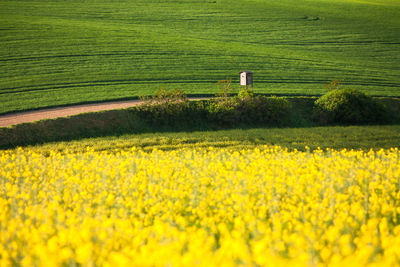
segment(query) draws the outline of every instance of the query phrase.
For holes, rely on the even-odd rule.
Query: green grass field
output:
[[[151,94],[159,87],[182,89],[189,94],[208,94],[217,92],[216,82],[230,77],[237,85],[239,70],[254,70],[255,90],[259,93],[317,95],[325,92],[324,85],[333,79],[344,78],[344,86],[362,90],[371,95],[390,96],[400,96],[400,0],[370,0],[366,1],[344,0],[241,0],[161,0],[107,1],[103,0],[83,1],[0,1],[0,113],[49,106],[132,97]]]
[[[223,147],[235,150],[244,149],[250,149],[260,145],[277,145],[290,150],[305,150],[305,147],[315,150],[319,147],[323,149],[331,148],[340,150],[346,148],[346,149],[365,150],[397,147],[400,142],[400,125],[388,125],[386,126],[349,126],[290,128],[267,128],[245,129],[236,129],[213,131],[178,132],[160,133],[131,134],[127,135],[91,138],[65,142],[52,142],[41,145],[31,146],[33,148],[46,151],[63,151],[67,150],[76,152],[83,151],[90,147],[97,151],[101,151],[105,150],[109,151],[126,150],[134,146],[139,147],[147,151],[154,149],[169,150],[192,147],[201,148],[215,147],[213,148]]]

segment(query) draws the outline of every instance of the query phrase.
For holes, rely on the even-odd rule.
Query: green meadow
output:
[[[372,126],[351,126],[345,127],[341,126],[325,127],[290,128],[263,128],[241,129],[231,129],[212,131],[174,132],[131,134],[116,136],[107,136],[92,138],[85,138],[73,140],[39,143],[34,143],[26,147],[48,151],[67,151],[74,152],[85,151],[88,146],[97,151],[110,151],[127,150],[135,146],[147,151],[155,149],[168,150],[173,150],[183,148],[227,148],[235,150],[250,149],[264,145],[277,145],[292,151],[296,149],[304,151],[307,147],[313,150],[318,148],[325,149],[330,148],[339,150],[344,149],[351,149],[367,151],[371,149],[376,150],[397,147],[400,142],[400,126],[396,125]],[[5,148],[0,141],[0,150]],[[9,146],[6,148],[14,148],[14,146]]]
[[[326,92],[325,85],[333,79],[344,79],[343,86],[361,90],[370,95],[385,96],[400,96],[400,0],[372,0],[366,1],[344,0],[183,0],[57,1],[14,1],[0,1],[0,114],[20,110],[85,102],[129,98],[152,94],[157,88],[182,89],[188,94],[215,94],[218,90],[216,83],[220,80],[232,78],[234,87],[238,88],[238,71],[249,70],[254,72],[254,88],[257,93],[292,95],[320,95]]]

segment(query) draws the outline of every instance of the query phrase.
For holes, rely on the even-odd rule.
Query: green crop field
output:
[[[254,73],[255,89],[259,93],[317,95],[325,92],[325,84],[334,79],[344,79],[344,86],[362,90],[370,95],[391,96],[400,96],[400,0],[368,0],[364,1],[346,0],[186,0],[54,1],[37,0],[33,1],[0,1],[0,113],[48,106],[134,97],[153,93],[158,87],[182,89],[189,94],[208,94],[217,92],[216,81],[232,77],[234,85],[238,83],[238,71],[251,69]]]
[[[400,142],[400,125],[372,126],[351,126],[345,127],[341,126],[323,127],[288,128],[271,128],[234,129],[211,131],[177,132],[150,133],[138,134],[130,134],[119,136],[109,136],[93,138],[86,138],[77,140],[62,142],[51,142],[29,146],[31,148],[43,149],[49,151],[63,151],[67,150],[76,152],[83,151],[88,147],[90,147],[97,151],[106,151],[127,150],[135,146],[149,152],[154,149],[171,150],[186,148],[206,148],[210,147],[219,148],[226,148],[235,150],[248,149],[264,145],[277,145],[292,151],[296,149],[303,151],[308,147],[312,150],[319,148],[324,149],[331,148],[340,150],[343,149],[351,149],[367,151],[371,149],[376,150],[397,147]]]

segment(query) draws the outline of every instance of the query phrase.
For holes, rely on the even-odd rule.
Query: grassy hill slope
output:
[[[366,1],[336,0],[241,0],[163,0],[107,1],[103,0],[83,1],[0,1],[0,113],[47,106],[130,97],[151,93],[159,87],[184,89],[187,94],[213,93],[217,91],[216,81],[232,77],[236,85],[239,70],[254,70],[256,91],[264,93],[297,94],[324,94],[324,85],[332,79],[343,78],[347,87],[360,89],[372,95],[400,96],[400,0],[370,0]]]

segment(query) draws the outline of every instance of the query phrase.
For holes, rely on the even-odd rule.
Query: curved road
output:
[[[117,101],[101,103],[86,104],[64,107],[49,108],[38,110],[20,112],[3,115],[0,115],[0,127],[6,127],[22,123],[38,121],[38,120],[58,118],[59,117],[65,117],[82,113],[90,112],[94,112],[106,110],[119,109],[131,107],[136,105],[140,103],[140,100],[129,100],[127,101]]]

